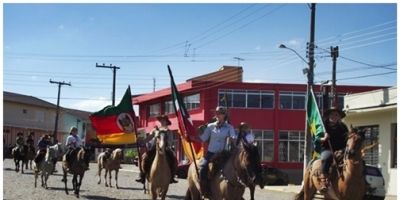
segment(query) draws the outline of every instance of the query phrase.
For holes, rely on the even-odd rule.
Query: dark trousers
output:
[[[322,169],[321,169],[323,174],[327,174],[329,173],[329,169],[333,161],[333,153],[329,150],[323,150],[321,153],[321,160],[322,166],[321,164]]]
[[[216,153],[210,152],[208,152],[204,155],[199,167],[200,169],[199,168],[200,179],[202,180],[206,180],[207,178],[208,168],[208,164],[210,160],[214,155]]]
[[[144,169],[143,173],[141,173],[141,177],[144,177],[145,175],[145,174],[149,173],[150,169],[155,157],[156,153],[156,148],[152,148],[142,156],[143,160],[142,161],[144,165],[143,167]],[[174,177],[175,174],[177,169],[177,160],[174,153],[171,149],[167,148],[166,151],[166,153],[167,161],[170,167],[171,172],[171,176]]]

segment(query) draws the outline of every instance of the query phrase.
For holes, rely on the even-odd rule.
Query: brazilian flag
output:
[[[321,149],[321,144],[319,140],[320,138],[324,137],[325,129],[318,107],[312,88],[311,87],[308,94],[307,105],[307,121],[310,131],[313,143],[314,149],[313,155],[313,159],[319,157],[319,156]]]

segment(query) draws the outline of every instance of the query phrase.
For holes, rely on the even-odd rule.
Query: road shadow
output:
[[[173,199],[185,199],[185,196],[173,195],[166,195],[166,197]]]
[[[65,191],[65,188],[63,187],[48,187],[47,191],[48,190],[57,191]],[[73,188],[68,188],[68,191],[73,193]],[[84,192],[87,190],[84,190],[80,189],[79,192]]]
[[[129,187],[123,187],[119,186],[119,189],[124,190],[143,190],[143,188],[139,188]],[[115,188],[115,186],[112,187]]]
[[[112,198],[104,196],[94,195],[81,195],[81,197],[84,197],[90,200],[117,200],[116,198]]]

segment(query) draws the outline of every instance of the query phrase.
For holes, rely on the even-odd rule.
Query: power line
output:
[[[395,73],[397,72],[387,72],[385,73],[372,74],[368,75],[358,76],[349,77],[338,79],[336,80],[349,80],[363,78],[377,76],[386,75]]]

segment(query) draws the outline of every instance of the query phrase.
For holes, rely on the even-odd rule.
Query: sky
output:
[[[122,97],[129,84],[133,94],[143,94],[171,86],[166,65],[171,65],[176,84],[182,83],[190,78],[215,71],[224,65],[244,67],[244,82],[287,83],[307,83],[307,78],[302,72],[307,66],[307,43],[310,39],[310,12],[309,4],[301,3],[265,3],[249,4],[245,3],[195,4],[184,3],[176,4],[155,3],[151,4],[135,3],[113,4],[42,4],[4,3],[3,11],[3,91],[33,96],[57,104],[58,84],[50,84],[49,80],[70,83],[61,87],[60,106],[93,112],[111,104],[113,74],[111,69],[96,67],[96,63],[120,67],[116,73],[116,105]],[[332,79],[332,59],[330,55],[330,47],[339,46],[339,56],[337,60],[337,85],[368,85],[391,86],[397,85],[397,6],[393,3],[378,4],[374,3],[338,4],[318,3],[316,7],[315,35],[316,53],[314,82],[318,83]],[[279,44],[284,44],[298,53],[298,55],[291,50],[279,48]]]

